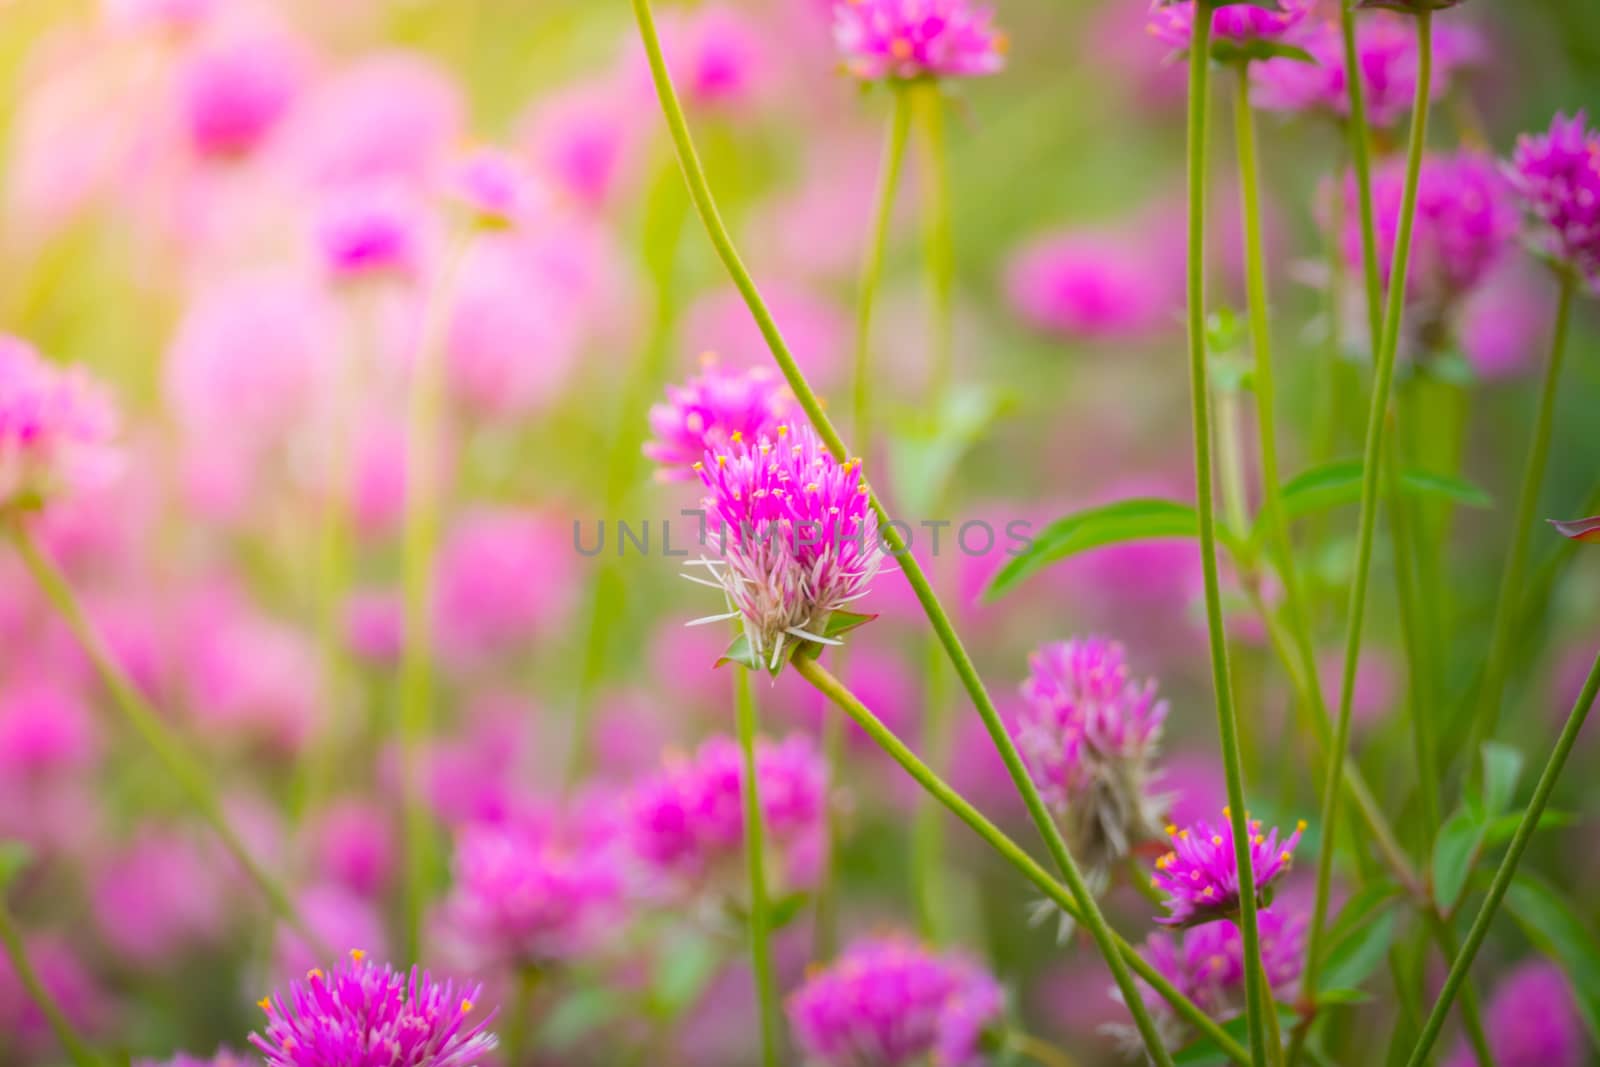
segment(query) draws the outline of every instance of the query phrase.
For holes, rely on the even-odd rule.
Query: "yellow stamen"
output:
[[[461,1012],[463,1015],[471,1013],[474,1008],[474,1003],[469,999],[464,999],[461,1003]]]
[[[358,963],[363,961],[366,955],[365,951],[358,949],[351,949],[349,953],[351,960]]]
[[[1219,835],[1214,835],[1211,840],[1213,845],[1221,846],[1223,838]]]
[[[1178,828],[1172,824],[1168,824],[1165,830],[1166,834],[1170,836],[1178,834]]]
[[[270,997],[264,997],[256,1002],[258,1006],[263,1012],[270,1014],[271,1012],[271,1002]]]

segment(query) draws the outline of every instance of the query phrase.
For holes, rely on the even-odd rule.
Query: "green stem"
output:
[[[126,722],[152,751],[250,879],[281,917],[287,922],[320,954],[331,960],[333,953],[298,913],[285,887],[256,860],[229,822],[214,787],[202,765],[184,749],[130,679],[80,605],[64,576],[40,549],[21,520],[7,521],[6,530],[31,576],[68,627],[94,667]]]
[[[1470,980],[1465,980],[1461,987],[1462,1023],[1474,1052],[1475,1067],[1495,1067],[1496,1061],[1482,1022],[1481,1010],[1475,988]],[[1429,932],[1446,961],[1454,961],[1460,949],[1448,920],[1441,913],[1436,904],[1424,909]],[[1420,1005],[1416,1012],[1420,1017]]]
[[[1510,886],[1521,858],[1536,829],[1566,761],[1600,689],[1600,657],[1597,657],[1584,686],[1568,718],[1503,859],[1495,874],[1486,898],[1473,922],[1461,951],[1455,956],[1449,973],[1408,1063],[1409,1067],[1420,1067],[1426,1060],[1443,1026],[1451,1004],[1465,982],[1472,963],[1486,936],[1495,914]]]
[[[954,261],[950,187],[943,99],[938,81],[930,79],[914,83],[906,90],[914,94],[916,115],[922,134],[923,239],[931,306],[929,399],[932,411],[940,411],[953,377],[953,333]]]
[[[1341,794],[1340,783],[1349,736],[1352,698],[1361,649],[1362,633],[1376,522],[1389,398],[1404,311],[1406,285],[1419,179],[1426,140],[1432,57],[1431,13],[1425,10],[1417,15],[1419,69],[1407,158],[1407,168],[1380,342],[1376,354],[1372,397],[1368,415],[1356,559],[1350,594],[1338,716],[1323,794],[1323,828],[1337,826]],[[1317,989],[1317,974],[1328,907],[1336,834],[1324,833],[1318,859],[1316,891],[1303,988],[1312,993]],[[1364,225],[1369,213],[1363,209]]]
[[[532,1019],[534,1012],[534,997],[542,976],[540,970],[533,966],[522,966],[517,971],[514,984],[514,998],[509,1006],[509,1018],[504,1029],[504,1064],[508,1067],[518,1067],[525,1055],[528,1038],[532,1029]]]
[[[737,733],[743,760],[743,801],[745,828],[745,844],[749,890],[749,921],[752,963],[758,998],[763,1067],[777,1067],[779,1060],[778,1043],[781,1023],[770,950],[768,906],[763,839],[763,821],[756,754],[757,712],[748,669],[739,666],[735,669]]]
[[[850,455],[815,393],[797,365],[739,255],[716,206],[665,63],[649,0],[633,0],[633,7],[658,97],[693,201],[715,249],[758,326],[790,388],[824,444],[837,459],[845,462]],[[1060,832],[1047,809],[947,613],[923,571],[890,520],[875,492],[868,491],[885,545],[896,558],[987,730],[1051,855],[1073,894],[1084,903],[1085,920],[1099,945],[1107,929]],[[1099,946],[1130,1005],[1152,1057],[1160,1066],[1172,1063],[1118,955]]]
[[[24,941],[2,896],[0,896],[0,944],[9,960],[13,971],[27,996],[35,1003],[59,1043],[77,1067],[102,1067],[102,1062],[89,1045],[77,1032],[32,965]]]
[[[881,165],[869,238],[862,259],[858,284],[855,328],[851,425],[853,434],[869,459],[872,439],[870,424],[871,412],[871,331],[873,312],[878,291],[887,240],[909,132],[912,108],[909,89],[897,85],[893,90],[893,106]]]
[[[1014,1031],[1007,1034],[1005,1041],[1006,1047],[1042,1067],[1077,1067],[1076,1062],[1066,1051],[1043,1039],[1020,1031]]]
[[[431,729],[433,690],[433,574],[439,526],[438,465],[444,382],[443,347],[457,276],[469,243],[466,231],[453,236],[425,307],[408,397],[406,448],[406,490],[401,551],[404,639],[401,659],[399,720],[403,775],[404,877],[403,961],[419,961],[422,954],[422,922],[433,862],[432,827],[426,803],[422,752]]]
[[[814,658],[795,657],[794,669],[845,713],[919,785],[972,830],[1038,890],[1076,922],[1089,924],[1073,893],[1049,875],[1044,868],[915,755],[889,728]],[[1238,1065],[1250,1064],[1249,1051],[1167,980],[1126,941],[1106,927],[1116,956],[1172,1006],[1174,1012],[1201,1032]],[[1136,1019],[1147,1014],[1142,1000],[1136,996],[1126,1002]]]
[[[947,932],[944,898],[944,814],[930,797],[922,797],[917,807],[913,824],[912,847],[914,890],[920,929],[924,937],[932,944],[942,943]],[[924,742],[930,763],[938,774],[949,773],[952,718],[941,649],[930,640],[927,649],[924,731]]]
[[[1412,563],[1412,548],[1416,544],[1412,510],[1400,487],[1401,465],[1397,447],[1384,450],[1385,493],[1389,503],[1389,515],[1401,636],[1407,662],[1410,689],[1409,712],[1418,776],[1418,787],[1425,842],[1432,843],[1440,825],[1437,790],[1439,781],[1434,734],[1433,674],[1427,652],[1428,645],[1422,636],[1417,580]]]
[[[1256,961],[1260,954],[1256,891],[1251,855],[1238,728],[1222,612],[1213,501],[1212,434],[1206,359],[1204,222],[1207,122],[1213,3],[1198,0],[1191,46],[1187,144],[1188,221],[1187,290],[1187,324],[1199,529],[1213,687],[1239,881],[1240,925],[1245,960]],[[1247,1018],[1254,1067],[1266,1067],[1260,967],[1245,966]]]
[[[1555,410],[1573,300],[1577,284],[1575,273],[1569,269],[1560,270],[1560,295],[1533,436],[1525,463],[1510,548],[1505,563],[1478,710],[1472,734],[1473,742],[1492,736],[1497,725],[1510,656],[1517,634],[1517,608],[1524,593],[1524,578],[1531,535],[1551,445]],[[1466,751],[1476,751],[1477,745],[1471,743]]]

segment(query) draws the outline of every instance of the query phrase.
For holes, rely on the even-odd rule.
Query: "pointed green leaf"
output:
[[[1513,747],[1493,742],[1486,742],[1481,749],[1484,768],[1484,800],[1487,817],[1492,818],[1506,811],[1514,798],[1516,786],[1524,765],[1523,755]]]
[[[1514,835],[1523,817],[1522,812],[1512,812],[1492,819],[1487,826],[1485,838],[1485,846],[1502,844],[1510,840]],[[1578,816],[1573,813],[1546,809],[1541,815],[1535,828],[1535,832],[1566,828],[1578,823]]]
[[[1471,808],[1463,807],[1452,814],[1439,831],[1435,841],[1432,859],[1433,893],[1436,903],[1441,910],[1447,912],[1453,909],[1465,885],[1471,869],[1482,849],[1487,831],[1487,825]]]
[[[1173,501],[1153,498],[1135,498],[1078,512],[1051,523],[1020,553],[1008,562],[995,577],[986,592],[987,600],[997,599],[1025,579],[1049,564],[1088,550],[1111,544],[1154,539],[1191,538],[1198,536],[1198,516],[1193,506]]]
[[[829,616],[823,629],[822,635],[831,638],[838,638],[876,619],[878,614],[858,613],[843,611],[835,611]]]
[[[1287,518],[1292,520],[1322,511],[1359,502],[1362,488],[1363,464],[1358,460],[1340,460],[1310,468],[1286,482],[1280,490],[1280,501]],[[1479,487],[1457,478],[1411,469],[1401,474],[1401,485],[1408,495],[1448,500],[1464,506],[1487,507],[1493,505],[1492,497]],[[1264,535],[1264,523],[1258,520],[1252,532],[1252,540],[1259,542]]]
[[[1396,919],[1392,909],[1401,894],[1400,888],[1389,881],[1367,886],[1346,902],[1328,933],[1326,953],[1320,983],[1324,988],[1318,992],[1319,1001],[1324,999],[1330,990],[1355,988],[1368,979],[1385,957],[1394,936]]]
[[[1600,944],[1586,922],[1551,886],[1528,872],[1516,876],[1508,890],[1504,903],[1535,946],[1559,963],[1571,983],[1581,1014],[1592,1040],[1600,1043]]]
[[[741,634],[732,642],[713,666],[720,667],[729,664],[736,664],[752,670],[761,670],[766,669],[766,664],[758,661],[747,637]]]

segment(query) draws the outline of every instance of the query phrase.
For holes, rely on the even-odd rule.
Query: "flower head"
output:
[[[876,520],[859,460],[838,464],[809,427],[781,425],[753,440],[735,431],[727,447],[708,450],[696,470],[707,489],[708,539],[717,557],[696,561],[725,593],[731,611],[701,621],[739,618],[749,660],[777,673],[786,653],[804,644],[841,644],[829,631],[831,617],[865,595],[883,557]],[[842,616],[833,623],[857,623],[867,620]]]
[[[910,79],[925,77],[962,77],[992,74],[1003,68],[1007,37],[992,26],[992,13],[965,0],[834,0],[834,38],[847,70],[861,80]]]
[[[618,902],[622,881],[613,852],[566,839],[554,828],[515,821],[503,824],[480,824],[468,827],[457,838],[454,866],[454,888],[445,906],[448,922],[473,951],[500,962],[521,966],[545,966],[568,959],[589,946]]]
[[[1575,1067],[1588,1061],[1588,1041],[1569,983],[1557,966],[1543,959],[1532,959],[1517,966],[1497,984],[1485,1013],[1484,1025],[1495,1062],[1503,1067]],[[1465,1041],[1446,1062],[1447,1067],[1477,1067],[1478,1061]]]
[[[1159,800],[1147,796],[1151,762],[1168,709],[1165,701],[1157,701],[1155,681],[1131,679],[1121,644],[1096,637],[1045,644],[1030,657],[1032,673],[1021,689],[1026,703],[1012,727],[1017,746],[1045,801],[1068,823],[1069,841],[1092,867],[1102,867],[1127,854],[1131,844],[1159,833]]]
[[[0,334],[0,510],[40,504],[56,494],[103,485],[117,470],[117,454],[110,444],[117,424],[110,396],[80,368],[61,368],[45,362],[31,347],[18,339]]]
[[[743,767],[741,750],[731,738],[715,737],[705,741],[691,757],[671,760],[663,770],[636,787],[629,804],[628,837],[632,851],[649,873],[679,889],[740,884],[736,870],[744,843]],[[779,743],[758,741],[756,753],[757,785],[768,843],[780,857],[784,881],[792,887],[807,882],[812,872],[805,865],[823,828],[826,771],[812,743],[799,734]]]
[[[1160,324],[1169,310],[1159,275],[1143,253],[1128,242],[1090,234],[1065,233],[1048,237],[1025,248],[1014,260],[1007,280],[1011,303],[1033,326],[1067,338],[1111,341],[1138,338]]]
[[[1546,134],[1521,136],[1507,170],[1512,185],[1535,224],[1534,240],[1543,253],[1583,276],[1591,287],[1600,292],[1600,130],[1588,129],[1585,112],[1579,111],[1570,118],[1557,114]]]
[[[526,220],[536,207],[536,191],[532,180],[519,161],[509,153],[494,149],[482,148],[473,151],[457,162],[451,177],[450,191],[456,200],[465,206],[480,225],[489,228],[512,227]]]
[[[1231,818],[1226,818],[1218,828],[1203,820],[1188,828],[1167,827],[1172,849],[1157,860],[1152,884],[1168,894],[1169,915],[1156,920],[1164,925],[1188,927],[1234,916],[1240,907],[1239,880]],[[1290,868],[1293,852],[1304,830],[1305,822],[1300,822],[1294,832],[1280,843],[1278,829],[1262,834],[1260,821],[1249,821],[1250,853],[1257,895],[1264,898],[1275,880]]]
[[[659,480],[685,480],[695,478],[694,465],[702,460],[707,452],[728,447],[735,435],[754,440],[776,430],[777,425],[792,414],[791,394],[770,368],[757,367],[746,370],[726,370],[717,365],[713,357],[707,356],[702,372],[681,386],[667,386],[667,401],[653,406],[648,417],[654,438],[643,447],[645,456],[661,465],[656,472]]]
[[[1210,1016],[1225,1019],[1242,1012],[1245,966],[1241,932],[1233,921],[1223,920],[1179,932],[1159,931],[1151,934],[1140,951],[1159,973]],[[1279,907],[1257,912],[1263,965],[1271,987],[1278,989],[1289,987],[1299,978],[1305,961],[1306,915]],[[1140,990],[1152,1011],[1167,1012],[1171,1006],[1151,989]]]
[[[788,1012],[798,1043],[808,1063],[823,1067],[908,1067],[928,1063],[943,1067],[975,1067],[983,1062],[981,1043],[988,1029],[1002,1017],[1005,997],[996,980],[966,957],[937,954],[903,938],[889,937],[857,942],[828,967],[814,974],[789,1001]]]
[[[1212,34],[1220,42],[1242,45],[1257,41],[1280,40],[1304,20],[1313,7],[1313,0],[1281,0],[1275,8],[1251,3],[1236,3],[1218,7],[1213,13]],[[1149,33],[1172,48],[1187,49],[1193,37],[1196,0],[1153,0],[1148,25]]]
[[[420,256],[419,207],[400,186],[389,181],[349,182],[327,198],[318,215],[316,233],[318,249],[329,272],[339,278],[410,274],[418,268]]]
[[[490,1016],[476,1003],[480,987],[435,981],[428,973],[413,967],[409,974],[370,962],[361,951],[354,951],[330,973],[312,969],[303,982],[293,982],[287,996],[268,996],[258,1003],[267,1016],[265,1034],[251,1033],[250,1041],[264,1056],[267,1067],[303,1067],[307,1063],[338,1063],[347,1067],[472,1067],[496,1046],[496,1037],[485,1029]]]
[[[198,155],[215,158],[237,157],[250,153],[266,139],[287,115],[299,89],[299,58],[290,42],[271,36],[243,36],[207,46],[192,58],[183,81],[185,118],[190,142]]]

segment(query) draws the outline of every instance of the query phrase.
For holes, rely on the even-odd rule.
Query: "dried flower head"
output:
[[[1580,111],[1569,118],[1557,113],[1547,133],[1520,137],[1507,170],[1512,185],[1535,224],[1533,238],[1537,247],[1554,261],[1580,274],[1595,291],[1600,292],[1600,130],[1589,130],[1585,113]]]
[[[998,72],[1003,66],[1008,45],[1005,35],[993,28],[991,11],[964,0],[834,0],[834,38],[848,72],[862,80],[935,78],[980,76]]]
[[[1168,827],[1171,850],[1157,859],[1152,884],[1167,893],[1169,914],[1156,920],[1163,925],[1188,927],[1235,916],[1240,908],[1239,879],[1231,819],[1226,808],[1223,822],[1216,828],[1204,820],[1188,828]],[[1281,844],[1276,827],[1264,834],[1259,821],[1249,821],[1249,848],[1257,896],[1263,904],[1269,901],[1272,885],[1291,865],[1293,853],[1307,825],[1302,821]]]

